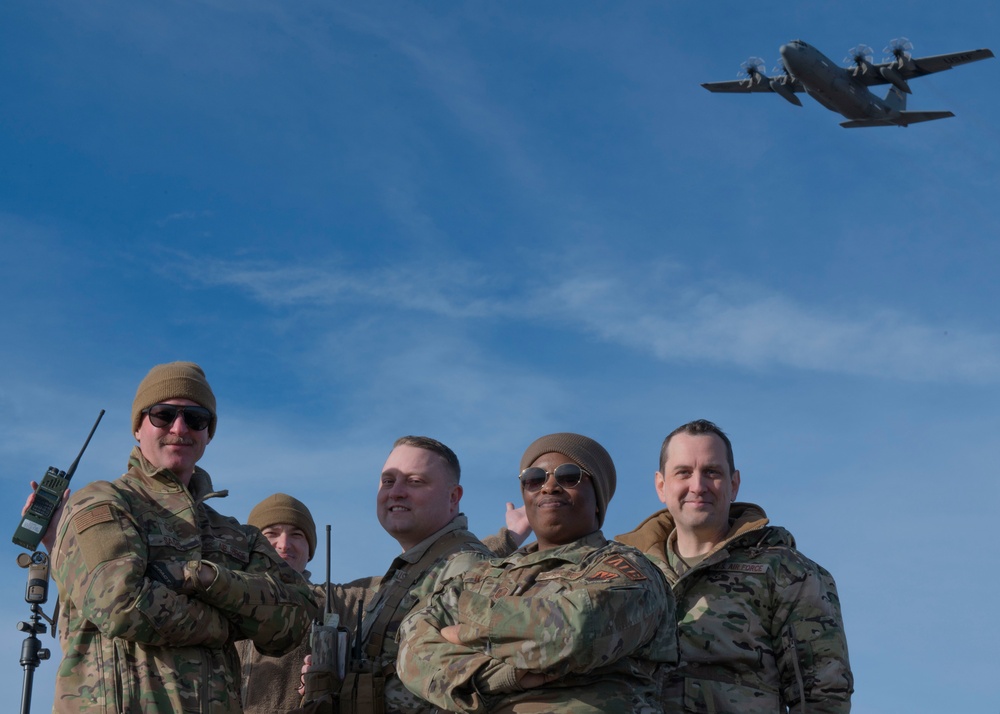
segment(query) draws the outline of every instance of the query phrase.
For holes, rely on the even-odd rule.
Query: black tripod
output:
[[[42,610],[41,605],[47,601],[49,577],[49,558],[43,553],[37,551],[31,554],[21,553],[16,560],[20,567],[28,569],[28,578],[25,599],[31,606],[32,613],[29,621],[22,621],[17,624],[17,630],[29,633],[22,644],[20,663],[24,671],[21,708],[21,714],[30,714],[30,707],[34,672],[42,660],[47,660],[50,656],[49,649],[42,647],[37,635],[47,633],[47,627],[43,619],[54,627],[54,623]]]

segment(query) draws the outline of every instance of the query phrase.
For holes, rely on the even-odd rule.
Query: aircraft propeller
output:
[[[870,46],[863,44],[859,44],[849,50],[848,56],[844,58],[844,61],[850,69],[853,64],[853,72],[855,76],[867,73],[868,69],[873,61],[873,51]]]
[[[771,90],[793,105],[802,106],[801,100],[795,96],[793,86],[796,80],[790,71],[782,58],[777,65],[772,71],[772,75],[768,80],[768,84]]]
[[[753,56],[744,61],[740,66],[740,71],[738,75],[741,84],[745,83],[748,87],[761,82],[765,76],[765,63],[762,58]]]
[[[779,59],[778,63],[772,70],[772,75],[776,75],[776,78],[783,84],[787,84],[791,82],[795,79],[785,63],[783,59]]]
[[[898,68],[902,69],[910,58],[913,47],[912,43],[905,37],[899,37],[890,41],[888,46],[883,51],[884,55],[883,62],[890,62],[895,63]]]

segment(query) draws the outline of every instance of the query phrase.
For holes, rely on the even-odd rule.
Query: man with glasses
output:
[[[606,539],[600,529],[616,486],[616,469],[607,451],[593,439],[574,433],[556,433],[539,438],[528,447],[521,460],[520,483],[528,520],[538,540],[508,557],[479,563],[440,586],[426,607],[411,614],[401,625],[398,664],[400,677],[409,689],[438,707],[439,712],[544,712],[548,714],[660,714],[661,668],[676,662],[677,648],[673,601],[663,576],[638,550]]]
[[[760,506],[735,501],[741,483],[729,437],[711,421],[699,420],[680,426],[668,435],[661,446],[660,469],[655,475],[656,491],[666,507],[617,540],[638,547],[666,576],[676,597],[681,665],[668,675],[663,702],[665,711],[704,712],[843,714],[849,712],[853,683],[836,585],[830,573],[799,552],[789,531],[771,525]]]
[[[51,568],[61,597],[60,628],[64,656],[57,677],[54,712],[200,712],[222,714],[242,712],[239,693],[240,669],[234,642],[250,638],[261,652],[279,655],[299,645],[317,608],[308,584],[280,557],[258,530],[216,513],[207,500],[228,494],[214,491],[209,475],[196,465],[216,432],[216,399],[200,366],[188,361],[154,366],[138,387],[132,410],[132,428],[138,444],[131,452],[128,472],[113,482],[97,481],[82,488],[70,498],[59,521]]]

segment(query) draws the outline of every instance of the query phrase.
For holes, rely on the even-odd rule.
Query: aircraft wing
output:
[[[953,68],[960,65],[991,58],[995,56],[990,49],[976,49],[969,51],[916,58],[912,58],[905,62],[901,68],[896,61],[872,65],[874,72],[866,72],[857,78],[868,86],[886,84],[890,82],[880,73],[883,68],[892,68],[904,81]]]
[[[921,76],[949,69],[955,66],[995,57],[990,49],[977,49],[969,51],[912,59],[900,70],[900,74],[906,79]]]
[[[774,78],[764,77],[760,80],[750,81],[746,79],[704,83],[700,85],[712,92],[730,93],[774,92],[770,84],[771,78],[781,82],[786,89],[791,92],[804,92],[804,87],[796,80],[784,81],[783,77],[779,76]]]

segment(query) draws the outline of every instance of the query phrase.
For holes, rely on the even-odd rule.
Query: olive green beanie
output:
[[[616,470],[610,455],[599,443],[588,437],[573,433],[556,433],[538,438],[529,446],[522,457],[520,467],[522,471],[527,468],[538,458],[544,454],[558,452],[569,457],[592,477],[598,508],[598,526],[603,525],[606,509],[616,489]]]
[[[142,419],[142,411],[156,404],[171,399],[188,399],[208,409],[212,414],[208,429],[209,438],[214,437],[217,423],[216,408],[216,399],[201,367],[193,362],[178,361],[154,366],[142,381],[137,390],[132,409],[132,421],[133,433],[139,430]]]
[[[309,561],[313,558],[316,548],[317,535],[315,523],[310,511],[301,501],[289,495],[282,493],[276,493],[266,498],[254,507],[249,516],[247,523],[263,531],[267,527],[278,524],[284,524],[293,525],[304,532],[309,547]]]

